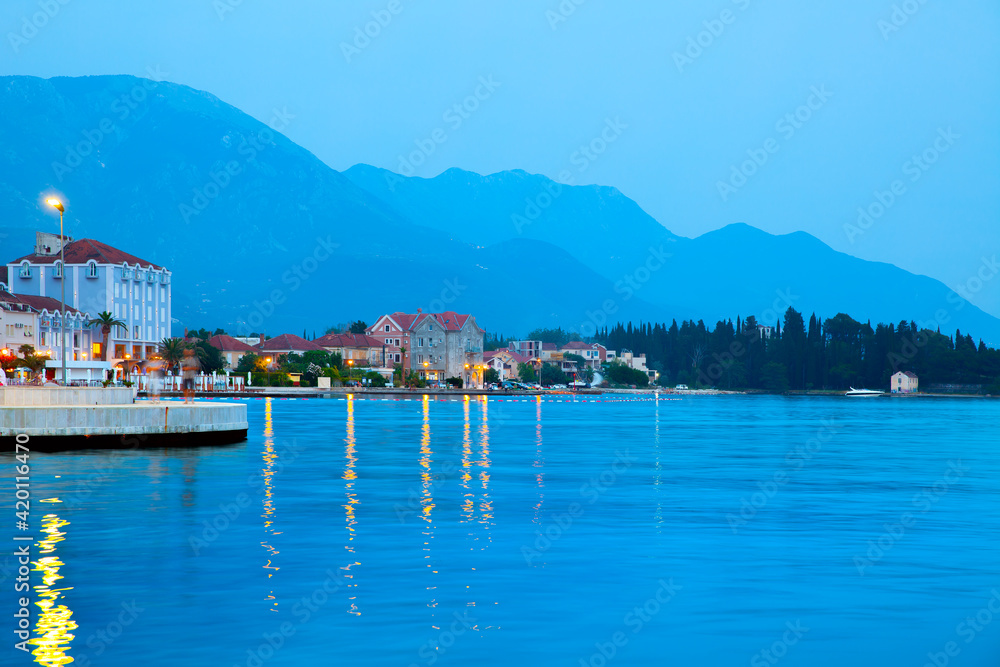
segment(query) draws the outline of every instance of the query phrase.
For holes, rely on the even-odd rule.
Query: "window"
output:
[[[87,264],[86,278],[98,278],[98,273],[97,266],[95,262],[92,261]]]
[[[31,269],[29,264],[26,261],[21,264],[19,271],[19,278],[31,278]]]
[[[400,339],[395,339],[395,343],[393,343],[397,346],[400,346]]]
[[[388,324],[384,325],[384,330],[385,332],[389,332],[390,330],[390,326],[391,325]]]
[[[165,323],[166,319],[166,313],[165,309],[161,309],[160,314],[160,320]]]
[[[135,327],[134,325],[134,334],[133,339],[137,340],[140,339],[141,335],[140,330],[140,326],[136,325]]]
[[[153,292],[152,287],[147,285],[147,299],[152,301],[153,297]]]
[[[53,266],[53,274],[54,278],[61,279],[63,276],[63,267],[62,262],[57,260]]]
[[[422,338],[418,338],[418,341],[417,346],[419,347],[423,347],[424,343],[424,339]]]
[[[121,295],[120,294],[119,283],[114,283],[114,297],[117,298]]]
[[[385,340],[385,344],[387,345],[391,345],[392,343],[392,339],[386,338]]]
[[[152,320],[153,318],[153,309],[151,305],[150,305],[148,306],[147,307],[147,319]]]

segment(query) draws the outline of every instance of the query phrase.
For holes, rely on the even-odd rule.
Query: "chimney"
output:
[[[36,239],[35,254],[43,256],[50,256],[59,255],[64,241],[67,245],[74,240],[67,236],[61,237],[58,235],[45,232],[36,231]]]

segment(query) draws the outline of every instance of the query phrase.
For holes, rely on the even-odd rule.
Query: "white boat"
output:
[[[845,396],[864,397],[881,396],[884,392],[876,390],[862,389],[856,389],[851,386],[849,391],[845,392]]]

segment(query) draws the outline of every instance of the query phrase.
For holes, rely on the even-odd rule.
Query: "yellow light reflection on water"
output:
[[[433,512],[435,505],[433,497],[433,476],[431,472],[432,455],[431,444],[430,417],[428,396],[424,395],[422,405],[422,414],[420,458],[419,462],[421,473],[421,518],[426,522],[422,533],[425,537],[424,548],[428,568],[432,574],[438,574],[433,568],[431,554],[431,543],[434,537]],[[435,608],[438,603],[435,597],[431,597],[428,603],[428,607]],[[432,583],[426,587],[428,591],[435,591],[438,587]]]
[[[58,572],[64,564],[56,555],[48,555],[33,563],[36,571],[42,572],[42,584],[34,587],[39,596],[37,606],[41,608],[35,627],[35,637],[28,640],[28,644],[39,647],[32,652],[37,663],[51,667],[68,664],[74,661],[67,653],[75,636],[69,632],[79,627],[72,619],[73,613],[67,606],[55,603],[72,587],[62,588],[53,588],[54,584],[64,577]],[[46,536],[38,542],[39,554],[55,554],[57,544],[65,539],[66,533],[59,530],[70,523],[53,514],[46,514],[42,520],[42,531]]]
[[[463,404],[464,419],[463,424],[461,485],[463,489],[462,522],[470,522],[474,519],[475,503],[475,496],[470,487],[472,477],[470,473],[472,453],[471,449],[472,445],[470,415],[470,404],[467,399]],[[470,531],[470,536],[474,535]]]
[[[356,444],[353,395],[348,395],[347,404],[346,434],[345,441],[346,446],[345,453],[346,461],[342,478],[347,481],[345,491],[347,498],[347,502],[344,506],[346,514],[345,520],[348,533],[348,543],[345,548],[352,556],[352,562],[341,568],[347,572],[344,577],[353,581],[347,585],[348,590],[357,588],[357,583],[353,582],[354,577],[350,570],[355,565],[361,565],[354,559],[356,555],[354,542],[355,536],[355,527],[357,523],[354,506],[359,503],[357,495],[354,491],[355,481],[357,477],[355,469],[357,463]],[[349,590],[350,607],[348,612],[355,615],[361,615],[356,602],[358,592]]]
[[[264,530],[268,537],[260,543],[268,553],[268,561],[263,567],[267,572],[268,581],[280,568],[274,564],[274,558],[279,552],[271,543],[271,537],[282,534],[274,529],[276,511],[274,500],[273,478],[275,463],[278,457],[274,445],[274,427],[272,407],[272,398],[265,398],[264,429],[264,448],[262,455],[264,465],[262,471],[264,489],[263,508]],[[278,603],[272,588],[265,599],[272,601],[270,611],[277,612]]]
[[[488,403],[484,400],[481,405],[482,409],[482,419],[480,429],[480,440],[481,458],[478,464],[482,469],[479,476],[482,489],[482,500],[479,505],[480,513],[480,522],[486,526],[487,530],[486,536],[488,543],[492,541],[488,529],[492,525],[493,515],[492,501],[489,494],[490,468],[491,464],[490,455],[488,408]]]

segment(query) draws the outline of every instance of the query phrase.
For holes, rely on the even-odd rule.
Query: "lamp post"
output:
[[[62,380],[63,386],[67,386],[66,351],[66,336],[65,287],[66,277],[64,255],[65,240],[63,234],[63,224],[64,206],[58,198],[47,198],[46,203],[58,210],[60,217],[60,254],[61,274],[60,278],[61,286],[61,358]]]

